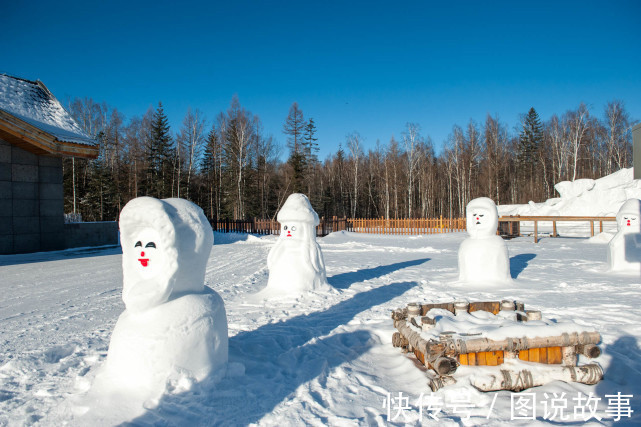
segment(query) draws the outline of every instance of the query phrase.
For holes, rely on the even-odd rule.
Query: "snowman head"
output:
[[[159,305],[178,295],[203,290],[206,263],[213,243],[213,232],[201,209],[192,203],[182,199],[168,199],[160,200],[149,197],[140,197],[129,202],[123,209],[120,215],[120,223],[121,243],[123,251],[123,300],[128,310],[141,311]]]
[[[486,197],[480,197],[469,202],[466,208],[466,227],[469,235],[473,238],[483,238],[495,235],[498,225],[498,212],[495,203],[490,199]]]
[[[311,239],[315,240],[315,227],[319,224],[319,220],[318,216],[312,207],[308,199],[305,195],[298,193],[290,195],[277,215],[277,219],[281,226],[280,240],[285,242],[292,241],[303,241]]]
[[[619,232],[626,234],[631,233],[641,233],[641,200],[637,199],[628,199],[621,207],[617,214],[617,224]]]

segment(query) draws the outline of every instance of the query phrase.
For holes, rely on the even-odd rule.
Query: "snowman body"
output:
[[[121,242],[123,250],[123,298],[126,308],[119,318],[111,337],[105,365],[96,378],[95,389],[143,399],[157,397],[173,384],[203,380],[226,367],[228,348],[227,323],[224,303],[216,292],[204,286],[205,267],[213,244],[213,232],[201,209],[192,203],[182,199],[168,199],[160,200],[148,197],[131,200],[122,210],[120,218]]]
[[[469,236],[460,246],[458,254],[459,274],[459,281],[467,283],[480,283],[490,285],[511,283],[508,249],[502,238],[496,235],[498,224],[498,214],[496,206],[490,198],[478,198],[471,201],[466,208],[466,226]]]
[[[287,200],[277,215],[277,219],[281,225],[280,236],[268,255],[267,264],[269,271],[269,277],[267,286],[260,295],[270,294],[277,295],[297,295],[309,290],[325,290],[329,288],[326,277],[325,265],[321,249],[316,240],[316,227],[319,223],[318,217],[305,195],[294,192]]]
[[[641,201],[637,199],[628,199],[622,206],[617,214],[617,227],[618,231],[608,244],[608,262],[611,271],[620,272],[625,272],[641,274]]]

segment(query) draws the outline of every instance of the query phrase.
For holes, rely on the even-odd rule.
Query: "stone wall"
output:
[[[115,221],[105,221],[103,222],[90,222],[72,223],[64,224],[65,240],[65,248],[71,248],[93,246],[118,245],[118,223]]]
[[[20,253],[64,249],[65,245],[64,231],[62,158],[38,155],[31,153],[0,139],[0,254]]]

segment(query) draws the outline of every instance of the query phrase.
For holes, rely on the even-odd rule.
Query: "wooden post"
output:
[[[558,237],[557,232],[556,221],[553,221],[553,237]]]
[[[603,231],[603,221],[601,221],[603,220],[599,221],[600,227],[600,233],[604,232]]]
[[[590,223],[591,233],[591,237],[595,236],[594,235],[594,221],[591,220]]]
[[[534,243],[538,243],[538,221],[535,220],[534,223]]]

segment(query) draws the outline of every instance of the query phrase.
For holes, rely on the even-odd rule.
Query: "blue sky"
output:
[[[57,1],[6,2],[0,15],[0,72],[44,82],[62,102],[70,97],[88,97],[116,108],[130,118],[162,102],[176,133],[189,106],[201,110],[211,123],[218,112],[226,110],[235,93],[243,106],[261,118],[265,132],[284,145],[282,126],[292,102],[297,101],[306,118],[313,117],[317,125],[322,158],[334,152],[350,132],[359,132],[368,148],[401,136],[407,122],[420,124],[422,136],[430,136],[438,152],[455,123],[464,126],[472,119],[481,124],[488,113],[497,116],[511,128],[518,125],[520,115],[535,107],[543,120],[577,107],[581,101],[591,106],[591,113],[601,118],[606,102],[621,99],[633,119],[641,120],[641,1],[460,2],[446,5],[442,2],[340,1],[258,1],[193,2],[161,1],[145,2],[112,0],[75,2]]]

